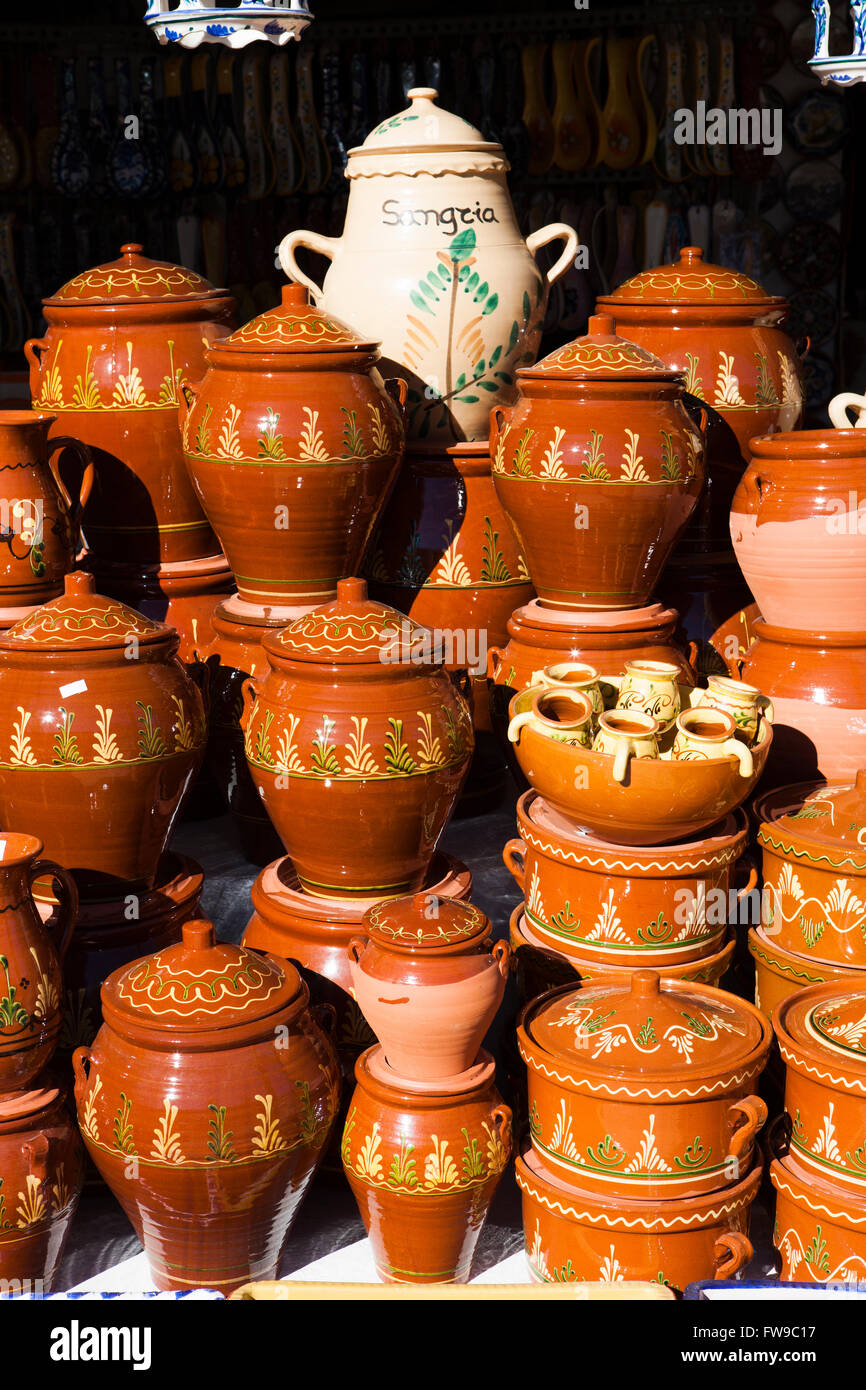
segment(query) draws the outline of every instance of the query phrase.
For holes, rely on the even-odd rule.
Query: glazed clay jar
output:
[[[467,1283],[478,1237],[498,1183],[510,1159],[512,1138],[511,1111],[501,1100],[494,1084],[495,1065],[491,1056],[483,1051],[474,1066],[460,1075],[437,1082],[408,1084],[388,1067],[379,1046],[362,1053],[356,1064],[356,1085],[341,1141],[343,1166],[369,1236],[379,1278],[388,1283]]]
[[[771,435],[750,440],[750,462],[734,497],[730,517],[730,531],[737,559],[765,621],[770,625],[826,634],[860,632],[863,627],[862,597],[866,583],[866,529],[857,506],[866,489],[866,442],[862,431],[829,429]]]
[[[787,1282],[860,1284],[866,1277],[866,1201],[860,1194],[814,1174],[792,1158],[770,1163],[769,1175],[775,1192],[776,1202],[773,1242],[781,1257],[780,1278]]]
[[[81,511],[92,489],[94,471],[90,451],[76,441],[59,435],[49,441],[48,434],[56,416],[32,411],[1,410],[0,415],[0,518],[4,548],[0,554],[0,600],[5,607],[36,606],[61,594],[63,578],[73,567],[78,546]],[[81,479],[75,500],[69,494],[53,455],[67,444],[79,457]]]
[[[641,348],[616,335],[614,319],[599,314],[589,319],[589,333],[518,373],[519,400],[515,406],[492,411],[490,444],[496,490],[521,544],[542,606],[574,610],[617,610],[647,606],[667,558],[694,509],[704,483],[703,438],[684,407],[683,378]]]
[[[77,1206],[82,1184],[84,1154],[77,1127],[69,1111],[64,1093],[45,1080],[38,1088],[0,1095],[0,1274],[5,1292],[48,1293],[53,1289],[58,1268]]]
[[[102,987],[103,1024],[90,1050],[78,1049],[73,1056],[79,1122],[89,1154],[131,1221],[145,1248],[152,1279],[160,1289],[212,1288],[225,1293],[249,1280],[274,1277],[290,1226],[318,1163],[339,1101],[339,1070],[332,1043],[310,1015],[307,989],[291,966],[264,954],[216,942],[211,922],[184,923],[182,942],[114,973]]]
[[[732,874],[745,848],[748,832],[745,813],[739,809],[702,836],[687,842],[648,849],[620,847],[592,835],[575,835],[573,827],[533,791],[523,794],[517,804],[518,837],[506,843],[502,858],[525,895],[525,916],[536,938],[558,949],[567,948],[601,964],[635,966],[645,959],[652,967],[685,962],[710,954],[723,944],[729,916],[738,897],[731,897]],[[739,894],[744,894],[753,887],[757,877],[753,869]]]
[[[341,580],[336,600],[262,640],[271,669],[264,681],[247,682],[244,724],[246,755],[257,789],[295,867],[304,891],[327,896],[397,897],[422,886],[440,836],[456,802],[472,755],[473,732],[469,704],[443,666],[430,632],[392,609],[369,600],[363,579]]]
[[[48,853],[72,872],[83,896],[118,894],[120,883],[150,888],[183,797],[201,760],[205,739],[205,713],[199,689],[176,656],[177,634],[120,604],[95,594],[93,576],[78,572],[66,576],[64,596],[34,611],[0,636],[0,818],[6,827],[23,833],[38,825]]]
[[[466,1071],[475,1061],[482,1041],[502,1001],[509,969],[510,946],[501,940],[491,946],[491,923],[477,907],[422,891],[410,898],[380,902],[366,911],[361,928],[366,935],[353,938],[348,947],[353,993],[359,1008],[380,1041],[389,1066],[405,1080],[431,1082]]]
[[[395,473],[403,447],[402,417],[376,369],[378,345],[308,304],[306,291],[296,284],[284,286],[281,306],[256,318],[206,351],[208,372],[199,386],[184,385],[180,412],[184,454],[192,483],[228,558],[241,598],[250,603],[305,610],[334,598],[337,580],[356,572]]]
[[[85,556],[84,565],[93,571],[99,592],[129,605],[145,616],[175,629],[179,639],[178,655],[182,661],[192,665],[213,637],[212,620],[217,606],[235,591],[234,577],[222,552],[210,557],[160,566],[139,565],[99,564]]]
[[[145,257],[139,244],[121,246],[120,259],[78,274],[42,303],[48,334],[25,344],[34,408],[56,413],[55,435],[70,435],[91,447],[96,465],[96,484],[84,510],[84,529],[88,547],[100,560],[127,563],[175,562],[213,555],[219,547],[190,484],[184,466],[176,420],[181,380],[198,380],[205,371],[204,346],[230,332],[235,301],[193,271]]]
[[[768,1056],[772,1034],[766,1019],[755,1007],[727,993],[706,986],[663,979],[653,970],[636,970],[629,979],[570,986],[542,996],[527,1006],[518,1023],[518,1048],[527,1067],[531,1144],[563,1182],[576,1182],[585,1190],[637,1199],[678,1199],[714,1191],[738,1182],[750,1168],[756,1136],[767,1116],[766,1105],[753,1093]]]
[[[410,108],[381,123],[349,156],[346,174],[350,187],[345,227],[340,239],[302,230],[290,233],[280,245],[280,261],[288,276],[308,286],[320,307],[382,342],[384,355],[409,382],[409,432],[411,439],[440,450],[460,440],[486,438],[489,409],[499,401],[513,401],[515,368],[535,360],[544,322],[549,288],[573,263],[579,240],[572,228],[558,222],[538,229],[523,241],[504,177],[510,167],[499,144],[485,141],[477,128],[435,104],[439,95],[432,87],[409,90]],[[294,253],[306,246],[332,261],[321,289],[299,269]],[[566,243],[555,263],[545,274],[536,263],[538,250],[556,239]]]
[[[755,1003],[769,1020],[784,1000],[806,987],[852,977],[866,979],[866,972],[862,973],[849,965],[833,965],[782,948],[760,928],[754,927],[748,931],[748,949],[755,966]]]

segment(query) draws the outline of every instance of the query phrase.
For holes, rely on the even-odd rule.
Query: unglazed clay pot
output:
[[[179,638],[178,655],[182,661],[192,664],[213,639],[212,618],[217,608],[235,589],[234,577],[224,556],[220,553],[211,557],[157,566],[128,566],[90,563],[86,565],[94,572],[99,592],[127,604],[148,618],[174,628]]]
[[[662,979],[654,970],[636,970],[630,979],[563,987],[528,1004],[518,1023],[518,1048],[527,1068],[531,1144],[564,1183],[576,1182],[586,1191],[636,1200],[689,1198],[736,1184],[751,1168],[756,1137],[767,1116],[767,1108],[754,1092],[769,1053],[773,1033],[761,1012],[733,995],[701,985]]]
[[[583,1188],[567,1180],[533,1149],[525,1149],[516,1160],[516,1178],[523,1195],[523,1220],[530,1275],[538,1282],[646,1280],[664,1282],[679,1293],[690,1283],[711,1279],[726,1280],[738,1274],[752,1258],[753,1248],[748,1236],[750,1210],[761,1182],[760,1164],[732,1187],[694,1197],[659,1201],[621,1198]]]
[[[503,860],[526,896],[525,915],[535,937],[554,948],[574,950],[586,959],[613,966],[620,960],[633,967],[643,958],[656,966],[687,962],[715,952],[724,943],[731,907],[756,885],[756,873],[752,868],[745,885],[731,898],[731,877],[746,844],[748,829],[745,813],[738,809],[703,835],[687,842],[648,849],[619,846],[591,835],[576,835],[572,826],[534,791],[528,791],[517,802],[518,837],[506,843]]]
[[[242,598],[252,604],[313,607],[335,597],[337,580],[356,572],[395,473],[404,443],[400,412],[377,372],[378,345],[308,304],[306,290],[295,284],[283,286],[282,306],[257,317],[206,352],[208,372],[199,386],[184,383],[180,410],[184,455],[193,485],[225,552]]]
[[[4,606],[35,606],[61,594],[63,578],[73,567],[78,544],[81,512],[93,486],[94,469],[89,449],[64,435],[48,440],[48,432],[57,417],[33,411],[1,410],[0,415],[0,596]],[[76,500],[72,499],[59,471],[54,453],[67,445],[77,454],[82,476]]]
[[[69,1112],[63,1092],[50,1084],[46,1077],[41,1088],[0,1095],[0,1278],[5,1293],[49,1293],[52,1289],[81,1191],[84,1155],[78,1129]]]
[[[858,501],[866,490],[866,438],[861,431],[827,429],[773,435],[750,440],[751,460],[733,500],[729,526],[737,559],[765,621],[773,626],[794,627],[806,633],[853,633],[863,629],[862,596],[866,582],[866,527],[862,522]]]
[[[6,827],[23,832],[38,824],[48,853],[72,872],[83,896],[118,894],[121,883],[150,888],[183,797],[200,762],[205,742],[205,715],[200,691],[176,656],[177,634],[118,603],[96,595],[92,576],[77,571],[66,577],[65,595],[40,608],[0,636],[0,818]]]
[[[805,987],[844,979],[849,976],[859,977],[861,973],[849,965],[837,966],[788,951],[781,947],[760,928],[752,928],[748,931],[748,948],[755,964],[755,1004],[769,1019],[784,1000]]]
[[[42,843],[31,834],[0,833],[0,1067],[0,1094],[27,1088],[52,1058],[60,1032],[62,989],[61,967],[76,920],[79,893],[70,874],[58,864],[41,858]],[[60,904],[48,927],[42,924],[32,897],[32,885],[43,874],[54,880],[60,891]]]
[[[474,1063],[483,1039],[503,999],[509,968],[510,950],[506,941],[491,942],[491,922],[476,906],[421,891],[410,898],[381,902],[366,911],[362,926],[364,935],[353,938],[348,947],[353,993],[359,1008],[381,1043],[388,1066],[408,1082],[437,1082],[467,1070]]]
[[[469,705],[444,667],[429,632],[393,609],[369,600],[363,579],[340,580],[337,599],[262,640],[271,669],[264,681],[246,682],[243,723],[246,753],[253,779],[306,891],[327,896],[397,897],[422,886],[439,839],[458,796],[472,753],[473,733]]]
[[[648,605],[669,554],[694,509],[704,481],[703,438],[684,407],[682,377],[647,352],[616,335],[614,319],[601,315],[590,318],[589,333],[518,373],[518,404],[492,411],[490,444],[496,491],[521,543],[541,605],[572,610],[623,610]]]
[[[291,232],[279,246],[280,261],[288,276],[308,286],[320,307],[382,342],[384,355],[409,382],[409,434],[414,441],[440,449],[459,440],[486,438],[490,406],[514,399],[514,369],[536,359],[550,287],[573,263],[579,242],[573,229],[559,222],[541,228],[523,240],[504,178],[509,166],[502,149],[461,118],[438,107],[435,88],[409,90],[410,108],[379,124],[361,146],[350,151],[346,171],[350,192],[344,232],[338,239],[303,230]],[[332,261],[321,289],[298,268],[294,252],[306,246]],[[556,239],[566,242],[561,254],[546,274],[535,262],[540,249]]]
[[[436,1082],[409,1084],[390,1068],[378,1046],[362,1054],[355,1067],[357,1085],[350,1104],[342,1141],[343,1166],[369,1235],[378,1274],[387,1283],[467,1283],[478,1237],[495,1190],[511,1156],[511,1110],[503,1104],[494,1084],[495,1065],[491,1056],[482,1050],[475,1065],[459,1075]]]
[[[195,496],[184,467],[177,421],[180,381],[199,379],[205,372],[204,347],[231,331],[234,300],[192,271],[143,257],[141,245],[130,243],[121,247],[120,259],[78,274],[43,303],[48,334],[25,344],[34,408],[57,413],[53,433],[72,436],[91,447],[96,465],[96,483],[85,508],[83,523],[88,547],[99,559],[129,564],[169,563],[213,555],[219,547]]]
[[[216,942],[211,922],[184,923],[182,942],[114,973],[102,987],[103,1024],[90,1050],[79,1048],[73,1056],[79,1124],[91,1159],[129,1217],[145,1248],[153,1281],[162,1289],[212,1288],[225,1293],[249,1280],[274,1277],[290,1226],[322,1152],[339,1101],[339,1071],[333,1044],[309,1014],[307,989],[292,967],[264,954]]]
[[[822,1177],[818,1177],[791,1158],[770,1163],[769,1175],[776,1194],[776,1213],[772,1240],[781,1257],[780,1277],[784,1282],[861,1283],[866,1277],[866,1200],[860,1195]]]

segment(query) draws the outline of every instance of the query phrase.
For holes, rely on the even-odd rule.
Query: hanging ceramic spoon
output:
[[[247,173],[244,147],[238,132],[234,92],[234,53],[229,49],[220,54],[217,63],[217,93],[216,118],[217,136],[223,162],[225,187],[230,192],[237,192],[246,184]]]
[[[208,99],[208,77],[210,62],[210,46],[206,45],[194,54],[191,66],[191,91],[192,141],[195,149],[198,173],[198,193],[205,195],[217,192],[223,184],[224,174],[220,147],[216,131],[211,118]]]
[[[295,188],[297,170],[288,107],[288,67],[289,55],[284,47],[271,56],[269,68],[270,106],[269,111],[270,137],[275,167],[274,193],[281,197],[289,196]]]
[[[717,36],[717,58],[716,62],[717,82],[716,107],[726,111],[735,106],[734,57],[734,46],[731,32],[726,28],[721,28]],[[731,173],[731,165],[729,148],[725,142],[707,146],[710,166],[715,173],[725,177]]]
[[[296,69],[297,87],[297,122],[305,163],[305,191],[311,195],[323,190],[330,176],[330,159],[324,143],[315,108],[314,95],[313,65],[316,54],[313,47],[304,47],[298,52]]]
[[[662,264],[664,241],[668,218],[668,206],[662,199],[655,199],[648,204],[644,216],[644,254],[643,269],[650,269]]]
[[[639,114],[643,140],[641,152],[637,163],[643,165],[652,159],[658,139],[658,124],[655,111],[644,76],[645,69],[657,47],[655,35],[650,33],[643,36],[632,48],[632,62],[630,72],[630,87],[633,103]]]
[[[682,43],[673,27],[668,27],[664,32],[662,48],[664,72],[664,117],[653,165],[659,175],[668,182],[681,182],[685,176],[683,167],[682,146],[677,143],[674,137],[677,112],[684,109],[683,84],[684,57]]]
[[[90,171],[88,154],[82,137],[76,81],[76,59],[64,59],[62,63],[61,111],[58,135],[52,156],[52,181],[58,191],[69,197],[80,197],[89,185]]]
[[[554,162],[559,169],[569,172],[584,169],[589,159],[591,147],[589,126],[578,99],[574,84],[574,65],[577,43],[572,40],[558,40],[553,44],[552,57],[556,89],[556,97],[552,120],[554,131]]]
[[[597,97],[596,87],[602,56],[601,39],[596,36],[590,40],[579,43],[575,55],[576,88],[589,129],[591,141],[591,152],[588,167],[595,167],[601,162],[603,150],[602,113]]]
[[[544,91],[544,61],[547,49],[545,44],[537,43],[525,46],[522,51],[522,65],[524,85],[523,123],[527,131],[530,143],[529,174],[535,176],[545,173],[552,165],[554,154],[554,130]]]
[[[248,169],[247,195],[250,200],[261,200],[272,190],[275,177],[273,154],[266,136],[266,124],[263,113],[259,54],[254,47],[245,51],[242,58],[243,126]]]
[[[688,214],[689,241],[691,245],[706,248],[711,247],[711,231],[710,208],[706,202],[689,205]]]
[[[710,57],[705,25],[700,21],[696,21],[691,38],[690,48],[691,68],[691,82],[688,84],[693,96],[693,109],[698,110],[697,102],[702,102],[705,113],[712,105],[712,98],[710,78]],[[710,172],[712,167],[709,158],[707,145],[698,143],[683,146],[686,163],[694,173],[703,174]]]
[[[601,161],[611,169],[620,170],[632,167],[637,161],[642,149],[640,120],[630,97],[628,75],[631,63],[632,42],[627,39],[607,39],[605,52],[608,77],[607,95],[602,114],[602,148]]]
[[[168,166],[169,189],[176,194],[188,194],[196,185],[196,168],[193,148],[187,134],[189,126],[183,87],[183,57],[173,54],[165,61],[164,74],[165,108],[167,132],[166,138],[169,155]]]

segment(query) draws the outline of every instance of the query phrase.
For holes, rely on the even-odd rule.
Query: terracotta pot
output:
[[[753,888],[757,877],[753,868],[744,887],[732,896],[731,877],[746,844],[748,831],[745,813],[738,809],[703,836],[682,844],[646,849],[619,846],[591,835],[576,835],[568,822],[533,791],[524,793],[517,804],[518,837],[505,844],[503,860],[526,896],[526,917],[536,938],[549,945],[578,951],[585,959],[615,966],[619,959],[634,967],[642,957],[656,966],[688,962],[713,952],[723,944],[732,907]]]
[[[225,1293],[251,1279],[275,1277],[288,1231],[321,1154],[339,1102],[339,1073],[334,1047],[308,1012],[308,991],[292,967],[269,956],[216,941],[210,922],[185,922],[182,942],[114,973],[102,987],[103,1024],[91,1048],[74,1052],[76,1103],[85,1144],[99,1172],[125,1210],[145,1248],[153,1281],[162,1289],[212,1288]]]
[[[751,928],[748,933],[748,948],[755,964],[755,1004],[770,1019],[783,1001],[805,987],[839,980],[856,973],[850,966],[835,966],[825,962],[813,960],[780,947],[759,928]]]
[[[786,1282],[861,1283],[866,1275],[866,1201],[851,1191],[812,1174],[791,1159],[771,1163],[769,1173],[776,1195],[776,1210],[773,1241],[781,1256],[780,1278]]]
[[[282,306],[258,317],[206,351],[208,372],[198,387],[184,384],[180,409],[184,454],[192,483],[228,558],[241,598],[253,604],[313,607],[335,597],[337,580],[356,572],[396,471],[404,442],[400,414],[375,368],[378,345],[310,306],[300,285],[283,287]],[[406,390],[394,382],[395,394]]]
[[[81,1191],[84,1154],[77,1127],[68,1110],[63,1092],[47,1083],[40,1088],[0,1095],[0,1176],[3,1190],[0,1199],[0,1275],[5,1293],[30,1293],[38,1295],[51,1292]]]
[[[78,546],[81,512],[93,486],[94,471],[90,451],[76,441],[60,435],[49,441],[48,432],[57,417],[32,411],[1,410],[0,415],[0,541],[0,598],[9,607],[38,605],[61,594],[63,578],[73,567]],[[54,453],[68,445],[78,457],[82,477],[73,501],[58,468]]]
[[[77,572],[66,576],[66,593],[0,635],[0,705],[7,739],[0,763],[0,817],[7,828],[23,831],[37,824],[49,855],[71,871],[83,896],[118,894],[122,884],[150,887],[184,795],[201,760],[205,737],[205,714],[200,692],[177,657],[177,634],[95,593],[92,576]]]
[[[750,440],[751,460],[733,501],[729,526],[737,559],[766,623],[776,626],[795,626],[804,633],[852,633],[863,628],[861,597],[866,579],[866,529],[861,525],[857,502],[866,489],[866,440],[859,430],[827,429],[773,435]]]
[[[502,149],[461,118],[438,107],[435,88],[414,88],[408,92],[409,108],[376,127],[361,146],[350,151],[346,172],[350,190],[344,233],[338,239],[303,230],[291,232],[278,249],[286,275],[308,286],[320,307],[382,341],[384,354],[410,383],[408,424],[411,438],[440,449],[459,440],[486,437],[489,407],[514,398],[513,375],[518,365],[535,360],[544,322],[549,288],[573,264],[579,241],[572,228],[558,222],[534,231],[524,242],[504,178],[509,166]],[[295,250],[306,246],[332,260],[321,289],[296,265]],[[540,248],[557,239],[566,244],[546,275],[535,262]]]
[[[588,832],[623,845],[656,845],[696,836],[740,806],[753,791],[762,772],[773,741],[773,726],[765,720],[752,754],[752,771],[744,776],[738,759],[730,755],[717,759],[685,762],[643,757],[630,759],[625,783],[614,779],[614,758],[602,752],[552,740],[528,724],[520,730],[515,753],[526,778],[552,808],[565,817],[576,831]],[[515,696],[509,708],[512,718],[530,705],[532,688]]]
[[[395,897],[422,886],[440,836],[457,799],[471,757],[473,736],[469,706],[442,664],[429,632],[394,610],[368,600],[362,579],[341,580],[336,601],[262,639],[271,670],[263,682],[246,682],[243,720],[246,754],[254,782],[306,891],[327,896]]]
[[[353,993],[361,1012],[380,1041],[387,1064],[407,1082],[434,1082],[465,1072],[474,1062],[483,1039],[503,999],[509,970],[510,947],[503,940],[491,945],[491,921],[477,907],[422,891],[411,898],[384,901],[366,910],[362,925],[363,935],[354,937],[348,947]]]
[[[179,640],[178,655],[183,662],[193,663],[213,639],[212,618],[217,608],[235,589],[234,578],[225,557],[220,553],[209,557],[159,566],[90,565],[94,572],[99,592],[125,603],[152,620],[176,628]]]
[[[483,1050],[471,1070],[439,1082],[411,1085],[390,1069],[379,1046],[360,1056],[355,1069],[357,1082],[343,1134],[342,1151],[344,1169],[368,1232],[379,1277],[389,1283],[467,1283],[478,1237],[494,1193],[511,1155],[511,1113],[494,1086],[494,1060]]]
[[[559,609],[622,610],[648,605],[666,560],[693,511],[704,481],[703,438],[684,407],[682,377],[666,368],[662,362],[616,335],[613,318],[597,315],[589,321],[589,333],[518,374],[519,399],[516,406],[492,411],[490,444],[496,491],[521,543],[541,604]]]
[[[552,948],[535,933],[525,918],[524,904],[520,904],[511,913],[509,935],[520,1000],[525,1004],[551,989],[592,980],[601,982],[629,976],[634,970],[646,967],[645,959],[613,967],[580,954]],[[688,962],[658,965],[659,971],[666,978],[717,986],[731,965],[736,942],[731,932],[725,944],[705,956]]]
[[[190,270],[143,257],[141,245],[130,243],[121,247],[120,259],[79,274],[42,303],[48,329],[45,337],[25,343],[34,408],[56,413],[55,434],[72,436],[91,447],[96,465],[96,484],[84,510],[84,528],[89,550],[102,560],[130,564],[172,563],[212,555],[219,548],[185,473],[177,424],[179,384],[185,377],[197,381],[205,371],[204,346],[230,332],[235,304],[229,295]]]
[[[13,832],[0,835],[0,1009],[0,1094],[28,1088],[50,1060],[56,1047],[61,1025],[62,982],[61,967],[76,920],[79,893],[70,874],[58,864],[41,857],[43,845],[35,836]],[[32,897],[32,885],[43,874],[54,880],[60,890],[60,904],[49,926],[42,924]]]
[[[661,978],[654,970],[636,970],[629,979],[562,987],[528,1004],[518,1021],[518,1050],[528,1069],[529,1122],[532,1146],[563,1183],[577,1182],[584,1190],[636,1199],[689,1198],[736,1184],[751,1167],[756,1136],[767,1117],[767,1108],[754,1092],[769,1052],[773,1032],[759,1010],[729,994],[700,985]]]
[[[759,1164],[733,1187],[695,1197],[657,1201],[619,1198],[586,1190],[565,1180],[532,1149],[524,1149],[516,1161],[516,1177],[523,1196],[523,1223],[530,1274],[536,1282],[620,1281],[643,1280],[664,1283],[680,1294],[688,1284],[709,1279],[729,1280],[742,1271],[752,1258],[753,1248],[747,1236],[751,1208],[760,1184],[762,1170]]]

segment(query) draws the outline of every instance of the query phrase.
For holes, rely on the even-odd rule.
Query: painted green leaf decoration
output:
[[[513,351],[517,343],[520,333],[520,329],[518,323],[514,320],[510,333],[506,351],[509,355]]]
[[[416,765],[403,738],[403,721],[392,717],[388,721],[391,727],[385,738],[385,762],[389,771],[398,774],[407,774],[416,770]]]
[[[433,311],[426,301],[414,288],[410,293],[410,300],[414,307],[428,314],[433,315]]]
[[[464,1177],[469,1181],[484,1175],[485,1171],[485,1165],[483,1157],[479,1149],[477,1137],[470,1138],[468,1131],[465,1127],[461,1130],[466,1141],[463,1151],[464,1155],[462,1166]]]
[[[478,283],[479,277],[478,272],[472,272],[464,287],[467,292],[471,292]]]
[[[453,278],[452,272],[450,270],[446,265],[440,263],[438,270],[439,277],[446,285],[450,283]]]
[[[476,248],[477,239],[474,229],[468,228],[458,234],[452,241],[448,249],[449,254],[454,262],[465,260]]]
[[[489,365],[491,370],[494,368],[499,360],[502,353],[502,346],[498,345],[492,352],[490,356]]]
[[[615,1167],[622,1163],[626,1155],[625,1151],[613,1140],[611,1134],[606,1134],[603,1141],[594,1150],[591,1146],[587,1146],[587,1153],[591,1160],[600,1166],[608,1168]]]
[[[489,294],[489,284],[484,282],[479,285],[474,297],[474,302],[479,303]]]
[[[482,311],[483,316],[487,316],[494,312],[499,303],[499,295],[495,293],[488,297],[487,301]]]
[[[489,392],[495,392],[500,390],[494,382],[486,381],[479,381],[477,384],[479,388]]]
[[[481,399],[479,396],[471,394],[464,394],[456,397],[458,401],[466,403],[476,403]]]

